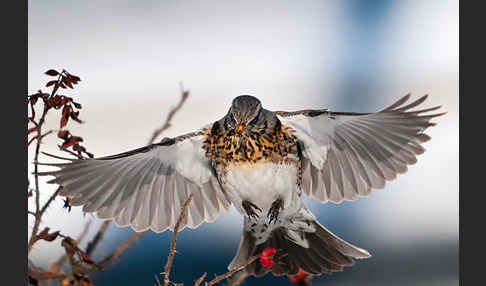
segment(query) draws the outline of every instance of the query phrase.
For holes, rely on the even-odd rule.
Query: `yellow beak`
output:
[[[240,133],[244,133],[244,131],[246,128],[246,126],[245,125],[240,123],[236,128],[236,131]]]

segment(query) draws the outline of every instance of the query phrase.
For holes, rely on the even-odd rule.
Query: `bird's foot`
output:
[[[281,209],[283,209],[283,201],[281,198],[277,198],[272,204],[271,207],[268,211],[267,216],[270,220],[269,223],[276,222]]]
[[[258,206],[254,204],[247,200],[245,200],[242,202],[242,206],[249,218],[257,219],[259,217],[255,210],[257,210],[261,213],[262,211]]]

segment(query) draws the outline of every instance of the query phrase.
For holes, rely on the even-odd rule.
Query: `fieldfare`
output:
[[[326,109],[313,109],[291,112],[266,110],[257,98],[247,95],[235,97],[227,114],[219,120],[195,132],[172,138],[165,138],[161,142],[116,155],[49,165],[58,166],[60,170],[42,173],[56,177],[48,182],[62,185],[61,195],[72,197],[71,204],[75,206],[83,205],[83,212],[95,212],[100,219],[113,219],[118,226],[130,226],[136,231],[150,230],[158,232],[174,228],[181,206],[191,193],[194,197],[187,209],[187,214],[182,222],[182,227],[197,228],[203,221],[212,222],[232,205],[244,216],[244,227],[238,250],[228,268],[234,269],[269,246],[284,254],[272,267],[266,268],[256,261],[246,267],[250,274],[260,276],[270,271],[275,275],[294,275],[301,270],[314,275],[342,271],[343,267],[352,265],[355,259],[371,257],[369,252],[348,243],[327,230],[303,204],[303,193],[324,203],[328,201],[336,203],[369,195],[372,189],[384,188],[386,182],[407,171],[407,166],[416,163],[416,156],[426,151],[421,144],[431,139],[423,130],[436,124],[428,121],[444,113],[429,114],[441,106],[410,111],[425,101],[427,95],[409,103],[409,94],[383,110],[373,113],[333,112]]]

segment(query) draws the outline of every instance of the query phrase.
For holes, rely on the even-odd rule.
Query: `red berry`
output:
[[[264,268],[269,268],[273,267],[275,263],[273,260],[273,255],[275,255],[276,251],[274,248],[270,247],[268,247],[261,252],[260,257],[260,262]]]
[[[295,283],[300,283],[304,282],[304,281],[308,275],[306,272],[305,272],[300,268],[298,273],[294,275],[290,276],[289,275],[289,280]]]
[[[260,258],[260,263],[261,263],[263,267],[268,268],[270,268],[274,266],[275,262],[270,258],[266,258],[262,256]]]
[[[276,251],[275,249],[271,247],[268,247],[262,251],[261,256],[267,257],[275,255]]]

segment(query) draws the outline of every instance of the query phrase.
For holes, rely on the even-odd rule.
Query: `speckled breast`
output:
[[[264,130],[258,131],[254,133],[250,133],[239,135],[230,130],[228,131],[221,128],[214,128],[214,123],[211,127],[207,129],[204,135],[203,148],[213,163],[214,167],[220,170],[223,170],[232,165],[249,164],[261,163],[266,161],[276,163],[298,163],[296,138],[294,134],[296,132],[289,127],[280,125],[274,131],[269,133]]]

